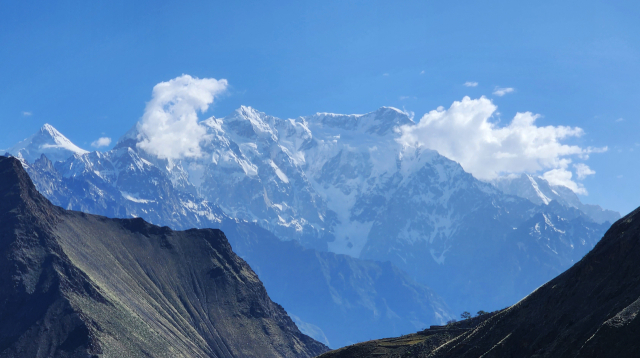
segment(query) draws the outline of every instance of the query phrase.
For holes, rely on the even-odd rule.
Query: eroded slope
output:
[[[90,357],[96,355],[108,357],[310,357],[325,351],[326,347],[301,333],[281,307],[270,300],[261,282],[247,264],[233,253],[223,233],[218,230],[198,230],[176,231],[151,225],[140,219],[117,220],[64,210],[52,205],[37,192],[17,159],[0,157],[0,353],[0,357]]]

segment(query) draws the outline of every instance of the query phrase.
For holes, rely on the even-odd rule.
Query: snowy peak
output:
[[[527,174],[523,174],[518,177],[508,177],[496,179],[493,184],[507,194],[519,196],[526,199],[538,205],[548,205],[553,199],[567,206],[575,207],[579,204],[579,200],[573,191],[567,192],[560,187],[551,185],[544,179]]]
[[[7,151],[13,155],[22,158],[28,162],[32,163],[44,153],[52,162],[63,161],[75,154],[81,155],[87,153],[87,151],[78,147],[56,129],[49,124],[44,124],[38,132],[19,143]]]
[[[242,106],[229,116],[224,118],[223,121],[229,129],[239,136],[248,139],[254,139],[258,137],[267,137],[277,141],[277,134],[274,130],[276,118],[265,114],[247,106]]]
[[[391,107],[382,107],[375,111],[365,114],[360,114],[348,115],[329,113],[320,113],[304,118],[309,122],[318,126],[343,130],[355,131],[383,136],[392,133],[393,129],[400,126],[414,124],[411,118],[404,112],[398,109]]]
[[[49,124],[47,123],[46,123],[41,127],[40,132],[44,134],[46,133],[47,134],[53,138],[59,138],[64,139],[62,140],[68,139],[62,135],[59,131]]]
[[[493,181],[493,185],[495,186],[506,194],[518,196],[526,199],[537,205],[549,205],[551,201],[555,201],[566,207],[575,208],[583,212],[595,222],[600,223],[608,222],[612,223],[620,218],[620,214],[610,210],[606,210],[596,205],[583,204],[575,193],[570,189],[564,186],[552,185],[545,179],[527,174],[523,174],[518,177],[510,177],[500,178]]]
[[[113,149],[124,148],[128,147],[135,148],[138,141],[138,137],[139,131],[136,123],[121,137],[116,144]]]

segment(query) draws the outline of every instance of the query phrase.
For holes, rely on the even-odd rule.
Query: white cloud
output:
[[[500,96],[500,97],[505,95],[506,94],[511,93],[515,91],[515,89],[513,88],[507,87],[509,88],[504,88],[496,87],[493,93],[495,95]]]
[[[583,180],[585,178],[590,175],[594,175],[596,172],[588,167],[586,164],[582,163],[578,163],[573,165],[576,171],[577,176],[579,180]]]
[[[624,118],[619,118],[614,121],[616,122],[620,122],[624,121]]]
[[[151,101],[147,103],[144,114],[137,125],[139,142],[137,146],[161,158],[176,159],[187,157],[197,157],[201,156],[200,143],[206,137],[206,131],[198,122],[197,112],[205,112],[216,97],[226,91],[228,83],[225,79],[218,80],[210,78],[198,79],[185,74],[167,82],[162,82],[154,86]]]
[[[92,141],[91,146],[97,148],[109,146],[111,143],[111,138],[107,137],[102,137],[93,142]]]
[[[448,110],[441,107],[424,115],[416,125],[403,127],[400,142],[406,145],[419,145],[436,150],[441,154],[460,163],[464,169],[480,179],[489,180],[512,173],[537,173],[544,172],[553,184],[562,184],[579,193],[587,193],[571,179],[571,172],[567,170],[574,155],[586,161],[590,153],[606,151],[608,148],[587,148],[561,143],[567,138],[583,136],[583,130],[577,127],[557,126],[536,127],[535,122],[539,116],[529,112],[517,113],[510,123],[501,127],[491,121],[498,107],[485,97],[474,99],[465,96],[461,101],[454,102]],[[588,173],[583,169],[582,174]]]
[[[389,76],[389,74],[388,73],[384,73],[383,76]]]
[[[420,75],[426,74],[425,73],[425,72],[423,69],[420,73]]]
[[[27,117],[32,115],[32,112],[27,111],[23,111],[22,114],[23,116]]]
[[[572,173],[564,168],[556,168],[558,169],[553,169],[544,173],[542,177],[546,180],[552,185],[559,185],[566,186],[577,194],[586,195],[588,194],[586,190],[583,185],[572,180]]]
[[[473,82],[467,81],[469,82],[465,82],[463,85],[467,87],[476,87],[478,86],[478,82]]]

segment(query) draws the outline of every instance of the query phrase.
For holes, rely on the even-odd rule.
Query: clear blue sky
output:
[[[229,80],[230,89],[206,114],[222,117],[243,104],[285,119],[318,112],[365,113],[382,106],[393,106],[415,112],[417,118],[441,105],[445,107],[467,95],[475,99],[485,95],[497,105],[502,120],[508,122],[516,112],[530,111],[543,115],[536,124],[580,126],[586,135],[566,142],[584,147],[610,147],[607,153],[593,154],[585,163],[597,172],[582,181],[589,194],[582,200],[626,213],[640,205],[640,137],[640,6],[638,1],[586,1],[314,1],[270,2],[192,1],[170,2],[118,1],[17,1],[0,3],[0,148],[9,148],[48,121],[85,150],[98,136],[121,137],[140,117],[156,83],[185,74]],[[491,93],[498,87],[510,87],[516,90],[501,97]],[[475,88],[462,86],[466,81],[479,82]]]

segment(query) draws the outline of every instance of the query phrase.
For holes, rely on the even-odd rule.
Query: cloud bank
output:
[[[225,79],[218,80],[211,78],[200,79],[187,75],[183,75],[167,82],[162,82],[154,86],[151,100],[147,103],[143,117],[137,124],[138,134],[138,147],[163,159],[178,159],[186,157],[201,157],[200,142],[206,137],[206,130],[198,124],[197,112],[205,112],[213,102],[215,98],[226,91],[228,83]]]
[[[93,142],[92,141],[91,146],[97,148],[109,146],[111,143],[111,138],[107,137],[102,137]]]
[[[399,140],[402,144],[423,146],[437,151],[441,154],[460,163],[465,170],[482,180],[491,180],[503,175],[518,173],[539,173],[553,185],[565,185],[577,193],[586,194],[584,187],[572,179],[573,174],[569,169],[572,158],[587,159],[590,153],[607,151],[607,148],[586,148],[562,143],[565,139],[583,136],[584,131],[579,127],[556,126],[539,127],[534,124],[539,116],[529,112],[517,113],[508,125],[501,127],[490,121],[497,108],[490,100],[484,97],[477,99],[464,98],[460,101],[454,102],[449,109],[439,108],[424,115],[416,125],[401,127],[402,134]],[[579,180],[595,173],[584,162],[573,165]]]

